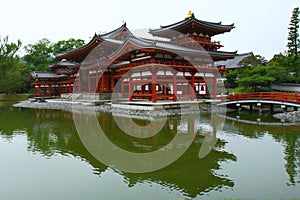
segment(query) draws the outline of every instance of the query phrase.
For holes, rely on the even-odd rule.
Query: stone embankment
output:
[[[89,110],[99,112],[121,114],[127,115],[148,116],[173,116],[185,114],[206,113],[215,113],[226,112],[226,108],[219,108],[214,105],[210,104],[196,104],[192,107],[166,110],[162,109],[147,110],[139,109],[138,110],[132,109],[124,109],[110,106],[112,104],[106,103],[97,106],[93,105],[87,105],[76,102],[68,101],[48,101],[40,103],[38,102],[33,102],[29,100],[25,100],[18,103],[13,106],[18,107],[28,108],[49,109],[54,109],[67,110],[71,111],[75,109],[76,110]]]
[[[300,111],[295,111],[291,112],[279,113],[273,115],[274,117],[285,121],[292,122],[300,122]]]

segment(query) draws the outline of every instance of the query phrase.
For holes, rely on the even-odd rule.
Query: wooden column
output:
[[[173,75],[174,75],[173,80],[173,101],[176,102],[177,100],[177,75],[178,71],[172,71]]]
[[[80,70],[78,73],[78,76],[76,80],[77,80],[77,92],[80,93],[81,93],[81,82],[80,78],[81,80]]]
[[[105,74],[103,71],[101,78],[101,92],[104,92],[104,85],[105,81],[104,83],[105,79]]]
[[[192,91],[190,91],[191,93],[191,101],[194,101],[195,95],[195,90],[194,79],[196,72],[195,71],[191,71],[190,73],[192,77],[191,80],[191,85]]]
[[[48,89],[48,96],[51,96],[52,85],[51,84],[47,85],[49,86]]]
[[[122,98],[124,98],[125,97],[124,92],[124,78],[121,77],[122,81],[121,79],[121,88]]]
[[[158,68],[157,70],[154,66],[151,70],[152,76],[152,102],[155,103],[156,103],[157,99],[156,88],[157,83],[156,85],[156,77],[158,70]]]
[[[90,79],[90,75],[89,71],[87,71],[88,75],[88,81],[87,79],[88,83],[88,92],[89,94],[91,90],[90,87],[91,86]]]
[[[40,93],[41,88],[40,90],[40,85],[38,85],[38,95],[36,96],[40,97],[41,95],[41,91]]]
[[[132,101],[133,88],[132,87],[132,80],[131,73],[128,72],[128,89],[129,101]]]
[[[217,76],[218,75],[214,74],[213,83],[213,99],[216,100],[217,98]]]

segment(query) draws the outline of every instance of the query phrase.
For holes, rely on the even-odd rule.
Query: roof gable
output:
[[[212,36],[219,34],[220,34],[231,31],[234,27],[234,24],[226,25],[224,25],[220,22],[214,23],[216,22],[211,22],[200,20],[196,18],[195,18],[194,14],[191,14],[191,15],[187,17],[183,20],[172,24],[163,26],[161,24],[160,28],[156,29],[150,29],[150,33],[155,36],[160,36],[170,38],[168,37],[171,30],[172,31],[176,31],[181,33],[184,34],[196,32],[196,33],[201,34]]]

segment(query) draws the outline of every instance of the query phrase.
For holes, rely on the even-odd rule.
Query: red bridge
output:
[[[275,104],[288,106],[300,108],[300,93],[296,93],[278,92],[252,92],[254,93],[250,93],[234,94],[230,95],[228,101],[224,101],[218,104],[219,105],[232,105],[239,106],[242,104],[251,104],[255,103],[266,104]]]
[[[241,100],[264,100],[281,101],[286,102],[299,103],[300,105],[300,94],[298,93],[277,92],[276,92],[253,92],[255,93],[250,93],[236,94],[230,95],[230,101]]]

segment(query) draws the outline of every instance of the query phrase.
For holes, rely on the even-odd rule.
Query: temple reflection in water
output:
[[[109,114],[102,114],[96,116],[103,129],[109,130],[106,135],[116,145],[126,150],[134,152],[150,152],[162,147],[171,141],[175,134],[184,134],[194,129],[195,139],[189,148],[180,158],[170,165],[160,170],[148,173],[127,173],[117,170],[112,170],[123,178],[123,182],[129,187],[133,187],[140,184],[146,183],[158,184],[166,188],[180,191],[185,195],[192,198],[210,191],[226,189],[235,187],[235,180],[216,172],[221,170],[221,164],[228,161],[235,162],[237,158],[232,152],[227,151],[224,147],[228,141],[217,139],[218,135],[223,133],[214,131],[217,130],[214,124],[219,125],[220,119],[212,117],[210,115],[198,117],[182,118],[178,117],[168,118],[160,133],[150,138],[139,138],[123,133],[116,125],[113,117]],[[1,137],[9,139],[14,137],[19,134],[27,134],[28,145],[27,150],[36,153],[38,153],[50,159],[56,155],[60,155],[79,158],[93,167],[94,174],[101,177],[103,172],[113,169],[96,160],[85,147],[79,137],[73,122],[73,114],[67,111],[49,110],[39,110],[8,108],[1,108],[0,118],[1,117],[6,119],[0,121],[1,133]],[[274,138],[274,140],[283,144],[286,164],[285,168],[289,178],[288,185],[296,185],[299,181],[299,126],[279,126],[277,127],[257,126],[253,124],[244,124],[226,119],[224,126],[224,130],[242,135],[249,138],[261,138],[266,132]],[[203,144],[204,140],[216,141],[216,147],[212,149],[206,157],[199,159],[199,152]],[[152,122],[151,119],[134,119],[135,123],[145,126]]]

